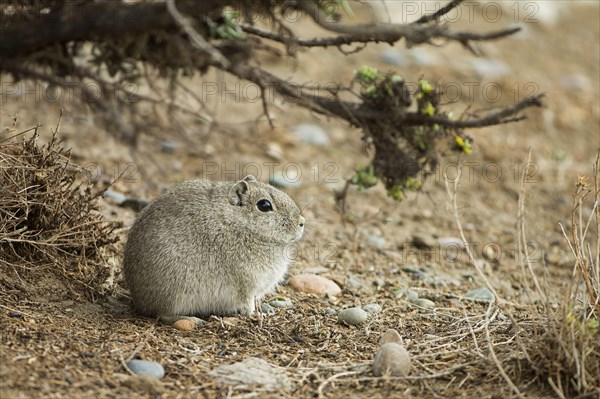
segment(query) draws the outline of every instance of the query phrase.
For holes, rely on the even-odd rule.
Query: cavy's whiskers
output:
[[[300,208],[301,213],[310,205],[311,205],[314,200],[314,198],[310,200],[307,204]]]

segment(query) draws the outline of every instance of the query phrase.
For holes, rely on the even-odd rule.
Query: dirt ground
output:
[[[550,300],[559,303],[573,271],[573,261],[558,224],[570,225],[573,190],[578,174],[590,175],[600,140],[600,12],[596,2],[580,2],[561,11],[556,23],[524,21],[525,8],[517,19],[506,10],[497,22],[486,24],[475,8],[473,21],[463,17],[455,26],[475,30],[496,29],[520,22],[525,31],[504,41],[481,44],[486,56],[478,60],[458,45],[405,49],[378,44],[348,57],[332,49],[301,52],[296,63],[269,59],[271,70],[304,82],[350,81],[354,70],[365,63],[387,71],[394,69],[414,83],[421,77],[459,89],[458,102],[451,105],[457,114],[468,108],[494,108],[535,92],[546,92],[545,109],[527,111],[527,121],[472,131],[474,154],[465,157],[457,198],[460,220],[475,255],[492,285],[511,306],[512,317],[530,328],[517,333],[504,313],[462,297],[469,291],[484,286],[464,251],[447,250],[433,244],[438,238],[461,237],[442,176],[456,174],[457,156],[445,157],[438,173],[429,179],[423,191],[395,204],[380,186],[364,192],[350,190],[345,224],[335,206],[331,189],[340,188],[358,163],[369,161],[361,146],[361,132],[273,99],[274,130],[268,126],[258,102],[244,103],[239,97],[244,88],[223,75],[212,74],[186,82],[189,90],[207,90],[206,83],[228,86],[229,96],[207,95],[206,105],[215,123],[188,117],[163,117],[163,127],[153,123],[135,150],[103,131],[90,110],[65,97],[60,103],[44,101],[39,94],[2,94],[0,133],[16,124],[19,131],[40,123],[43,142],[57,122],[60,106],[64,111],[60,136],[72,151],[72,160],[89,168],[100,182],[117,179],[111,189],[133,198],[151,199],[173,183],[190,178],[233,179],[251,171],[265,181],[272,164],[276,172],[292,167],[302,173],[301,185],[284,189],[305,209],[306,233],[290,273],[317,272],[336,281],[344,289],[341,295],[331,299],[296,292],[284,283],[266,302],[279,295],[291,299],[293,306],[264,317],[209,318],[205,326],[186,333],[132,313],[119,271],[122,246],[136,213],[107,199],[100,204],[105,218],[124,222],[112,264],[118,274],[108,296],[92,302],[50,279],[26,284],[28,290],[0,287],[0,398],[185,398],[190,397],[277,398],[516,397],[490,354],[490,347],[520,391],[528,398],[556,397],[552,388],[529,367],[518,344],[521,335],[542,333],[546,326],[535,323],[541,300],[522,271],[522,260],[517,250],[517,218],[520,182],[530,148],[532,164],[526,184],[526,227],[536,273],[543,275]],[[207,373],[218,366],[242,361],[255,356],[283,369],[289,384],[277,389],[219,382]],[[370,367],[382,333],[391,328],[399,330],[413,359],[413,370],[409,378],[375,378]],[[324,311],[371,303],[381,304],[383,311],[358,328],[346,326]],[[130,375],[123,362],[134,357],[162,363],[167,373],[159,382]],[[298,140],[291,127],[303,123],[319,125],[328,133],[331,143],[323,147]],[[416,307],[397,297],[398,290],[409,288],[435,303],[435,309]],[[381,56],[393,52],[402,57],[402,67],[386,63]],[[300,22],[296,28],[303,37],[317,32],[315,26]]]

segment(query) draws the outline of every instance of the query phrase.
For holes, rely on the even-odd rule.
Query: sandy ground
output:
[[[291,299],[294,306],[263,318],[210,318],[207,325],[188,333],[131,313],[126,291],[118,283],[110,296],[93,303],[80,296],[68,296],[59,285],[34,287],[30,292],[1,288],[0,396],[4,398],[203,397],[358,397],[463,397],[502,398],[515,396],[490,357],[484,329],[476,329],[485,318],[487,304],[462,300],[464,293],[484,285],[464,252],[415,245],[415,235],[427,241],[460,236],[442,177],[456,173],[457,157],[447,157],[421,193],[395,204],[379,186],[366,192],[350,191],[347,209],[353,221],[344,223],[335,207],[331,189],[339,188],[357,163],[369,161],[361,148],[360,132],[334,120],[310,114],[274,99],[271,107],[276,127],[272,130],[261,116],[261,104],[241,101],[253,88],[214,73],[185,83],[202,95],[217,124],[182,116],[163,117],[164,125],[152,124],[136,150],[122,144],[98,125],[89,110],[64,96],[60,104],[47,102],[38,94],[7,94],[7,77],[3,81],[0,131],[12,126],[15,115],[20,129],[40,123],[46,140],[58,119],[58,107],[65,109],[60,134],[66,146],[73,148],[72,160],[89,167],[100,181],[117,179],[112,189],[131,197],[150,199],[170,185],[189,178],[233,179],[251,171],[265,181],[269,172],[296,169],[302,173],[301,186],[285,188],[304,210],[308,229],[290,274],[318,271],[343,287],[342,295],[329,299],[298,293],[284,283],[275,295]],[[525,122],[472,131],[475,153],[465,158],[457,198],[460,217],[467,237],[488,278],[502,297],[514,304],[513,317],[526,322],[540,303],[522,272],[516,237],[519,183],[531,149],[531,165],[526,185],[526,224],[536,273],[546,264],[550,299],[558,302],[572,271],[572,261],[558,223],[570,224],[571,194],[578,174],[589,174],[600,140],[599,7],[592,2],[579,2],[575,7],[562,9],[554,23],[525,21],[525,8],[517,20],[505,10],[500,20],[487,24],[476,11],[473,19],[463,18],[455,26],[475,30],[496,29],[520,21],[525,31],[507,40],[480,45],[486,56],[478,60],[455,43],[442,48],[421,47],[410,50],[380,44],[348,57],[334,50],[312,50],[300,54],[296,63],[268,60],[272,70],[300,81],[334,82],[351,80],[354,69],[364,64],[400,72],[407,80],[415,82],[422,76],[445,85],[459,101],[451,106],[459,113],[468,108],[493,108],[537,92],[546,92],[546,109],[530,111]],[[518,387],[528,397],[554,397],[552,390],[526,367],[507,318],[496,315],[489,325],[493,347]],[[288,384],[270,391],[263,386],[224,385],[207,373],[215,367],[240,361],[255,356],[284,369]],[[413,359],[413,379],[375,379],[369,368],[381,336],[389,327],[399,330]],[[378,302],[384,310],[361,327],[347,327],[323,311]],[[129,375],[122,363],[133,356],[162,363],[167,375],[159,382]],[[318,125],[326,131],[332,143],[322,146],[303,142],[294,135],[292,127],[302,123]],[[108,219],[123,221],[122,239],[137,214],[103,199],[102,211]],[[435,303],[435,310],[410,306],[396,296],[397,290],[409,288]],[[316,30],[310,24],[297,24],[297,33],[309,35]],[[230,88],[230,95],[210,94],[213,86]],[[400,61],[401,67],[384,62],[382,56]],[[163,141],[168,137],[174,147],[166,152]],[[545,328],[531,324],[531,335]],[[485,258],[489,247],[494,248],[492,260]],[[119,251],[112,262],[120,265]]]

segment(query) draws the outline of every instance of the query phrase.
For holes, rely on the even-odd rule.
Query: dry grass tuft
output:
[[[19,291],[27,294],[40,285],[39,281],[50,276],[59,279],[71,294],[83,294],[92,300],[103,292],[102,288],[110,273],[107,261],[108,250],[118,239],[112,232],[118,225],[104,220],[98,210],[97,199],[102,193],[92,193],[92,187],[81,179],[81,170],[70,162],[70,151],[61,147],[55,132],[50,142],[42,146],[38,145],[38,126],[8,138],[0,140],[0,255],[0,284],[6,292]],[[30,139],[24,137],[32,131]]]
[[[532,337],[532,341],[527,344],[528,362],[542,382],[547,382],[560,398],[581,397],[597,397],[600,393],[600,220],[600,149],[593,167],[593,183],[585,176],[578,176],[572,204],[571,225],[567,232],[561,224],[563,234],[574,257],[572,280],[568,283],[561,301],[553,306],[548,298],[545,303],[539,327],[545,329]],[[584,206],[591,205],[591,214],[584,218]]]

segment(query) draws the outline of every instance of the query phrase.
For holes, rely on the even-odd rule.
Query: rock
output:
[[[510,67],[505,63],[501,61],[497,60],[481,58],[476,58],[471,60],[470,59],[471,66],[476,74],[485,77],[501,77],[506,76],[511,73]],[[494,96],[498,94],[492,94],[493,90],[490,89],[490,96]],[[498,90],[500,90],[500,86],[498,86]]]
[[[288,299],[283,298],[281,299],[277,299],[270,302],[270,305],[275,308],[285,308],[292,307],[293,305],[293,303]]]
[[[386,248],[388,246],[387,242],[383,237],[377,236],[369,236],[367,239],[367,244],[372,247],[382,250]]]
[[[301,177],[298,172],[295,168],[288,168],[285,172],[279,171],[275,172],[270,176],[269,181],[270,184],[280,188],[297,187],[301,187]]]
[[[570,75],[561,77],[558,81],[559,85],[563,88],[569,90],[577,92],[584,91],[590,91],[593,86],[590,81],[590,80],[587,76],[580,74],[575,75]]]
[[[436,307],[436,303],[428,299],[422,298],[419,299],[415,300],[414,303],[417,306],[425,308],[432,309]]]
[[[242,385],[246,386],[251,385],[258,386],[267,391],[279,391],[292,389],[293,385],[286,373],[285,369],[272,365],[264,360],[254,357],[249,357],[243,361],[227,365],[221,365],[207,373],[220,382],[225,384],[237,386]]]
[[[261,303],[260,308],[261,313],[269,315],[273,315],[276,313],[275,310],[270,304],[266,303]]]
[[[378,277],[374,279],[372,283],[374,287],[381,288],[383,288],[386,284],[386,283],[385,279],[381,278],[382,277]]]
[[[341,288],[334,282],[324,277],[312,274],[299,274],[292,277],[288,282],[291,287],[297,291],[308,293],[312,293],[327,296],[325,295],[334,296],[341,294]]]
[[[373,371],[375,376],[380,377],[386,375],[397,377],[407,376],[410,372],[412,365],[410,355],[403,345],[394,342],[390,342],[383,345],[376,354],[373,363]]]
[[[103,197],[109,199],[117,204],[121,204],[125,202],[127,198],[124,194],[120,193],[111,190],[107,190],[103,193]]]
[[[17,311],[10,311],[9,314],[10,317],[19,318],[21,318],[25,315],[21,312]]]
[[[421,281],[428,283],[432,282],[434,279],[430,276],[429,276],[425,270],[419,269],[415,269],[408,267],[403,267],[402,270],[413,275],[419,279]]]
[[[431,235],[419,233],[415,233],[412,238],[412,242],[416,247],[421,248],[430,248],[435,246],[437,242],[436,241]]]
[[[486,301],[493,301],[495,297],[493,293],[486,287],[481,287],[470,291],[465,294],[465,298],[469,298],[474,299]]]
[[[362,309],[357,307],[345,309],[338,314],[338,322],[354,326],[362,324],[367,321],[368,315],[366,311]]]
[[[156,362],[136,359],[134,359],[127,362],[127,366],[134,374],[144,376],[160,379],[164,377],[165,373],[163,366]]]
[[[271,157],[275,159],[280,161],[284,159],[283,154],[283,150],[279,143],[273,142],[269,142],[267,145],[267,149],[266,154]]]
[[[171,140],[163,140],[161,143],[161,151],[167,153],[173,153],[179,148],[179,144]]]
[[[398,66],[404,66],[407,62],[406,58],[397,51],[389,50],[382,52],[380,56],[382,61],[386,63]]]
[[[403,344],[403,340],[401,336],[396,329],[388,329],[382,336],[380,340],[379,345],[382,346],[386,344],[391,342],[399,344]]]
[[[382,306],[376,303],[370,303],[372,304],[368,304],[362,307],[362,309],[370,315],[372,316],[378,314],[382,311]]]
[[[331,315],[336,313],[336,311],[335,309],[331,307],[328,307],[324,309],[323,312],[324,315]]]
[[[330,139],[328,135],[323,128],[317,125],[313,124],[300,124],[291,128],[297,138],[302,141],[307,143],[316,145],[325,146],[330,144]]]
[[[346,282],[345,284],[345,288],[352,292],[353,294],[357,294],[360,292],[364,285],[363,281],[354,277],[350,277]]]
[[[173,325],[177,330],[184,331],[191,331],[195,329],[196,325],[193,321],[185,319],[181,319],[174,322]]]
[[[437,243],[439,244],[442,249],[451,249],[455,248],[460,249],[465,249],[465,244],[462,239],[455,237],[441,237],[437,239]]]
[[[483,249],[482,252],[483,257],[491,261],[495,261],[499,260],[499,256],[501,253],[501,249],[499,244],[495,243],[489,243],[491,244],[486,244]]]
[[[399,289],[395,291],[396,297],[399,298],[404,299],[408,301],[413,302],[419,299],[419,297],[418,293],[412,290],[408,289]]]

